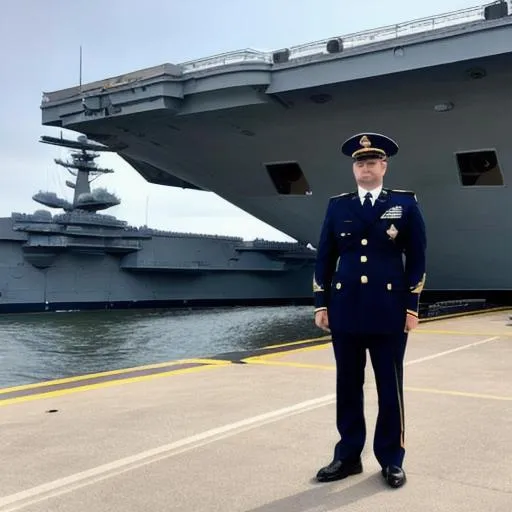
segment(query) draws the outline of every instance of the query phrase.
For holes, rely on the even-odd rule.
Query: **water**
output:
[[[311,306],[224,308],[197,310],[152,310],[85,312],[16,315],[0,315],[0,388],[66,377],[186,358],[206,357],[225,352],[258,348],[277,343],[321,336],[325,334],[314,326]]]

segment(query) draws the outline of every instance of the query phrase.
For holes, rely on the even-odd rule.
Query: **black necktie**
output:
[[[372,194],[369,192],[368,192],[365,194],[365,198],[363,202],[363,209],[368,212],[369,211],[371,211],[373,207],[371,199],[372,198]]]

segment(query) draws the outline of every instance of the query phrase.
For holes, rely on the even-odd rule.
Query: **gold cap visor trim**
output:
[[[375,153],[381,155],[385,157],[386,155],[385,151],[377,148],[367,147],[366,148],[362,148],[355,151],[352,155],[353,158],[359,155],[366,153]]]

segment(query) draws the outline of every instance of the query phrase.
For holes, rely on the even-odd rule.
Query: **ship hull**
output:
[[[306,297],[292,298],[278,297],[259,299],[240,297],[242,298],[222,299],[218,298],[208,299],[190,299],[135,301],[121,301],[75,302],[27,303],[0,304],[0,314],[45,313],[51,312],[55,313],[68,312],[122,310],[169,309],[193,309],[228,307],[271,307],[299,305],[308,306],[312,304],[312,300]]]
[[[26,260],[22,242],[0,240],[0,313],[59,311],[103,309],[176,308],[223,306],[301,304],[312,304],[311,279],[313,270],[311,257],[276,267],[274,259],[260,254],[255,257],[261,261],[251,269],[248,264],[245,269],[211,268],[197,268],[196,262],[192,261],[197,252],[190,253],[188,243],[181,243],[179,239],[161,237],[159,247],[166,249],[163,253],[155,252],[152,240],[145,241],[142,251],[147,250],[158,260],[160,255],[160,266],[139,264],[120,255],[83,253],[70,250],[62,252],[53,258],[51,265],[45,268],[38,268]],[[212,246],[226,252],[232,251],[231,243],[220,240],[205,242],[200,237],[186,239],[204,247],[206,253],[211,253]],[[168,255],[169,251],[180,258],[180,268],[172,268]],[[223,263],[211,256],[210,266]],[[166,265],[161,264],[167,258]]]
[[[415,190],[427,224],[427,291],[512,291],[509,255],[512,236],[512,216],[508,214],[512,198],[512,190],[507,186],[512,178],[512,150],[508,126],[512,107],[512,19],[508,19],[489,21],[411,41],[398,41],[354,54],[279,65],[228,67],[194,76],[138,80],[130,86],[130,100],[126,87],[115,85],[100,92],[91,89],[79,105],[77,94],[54,96],[43,107],[43,124],[71,128],[114,148],[148,180],[163,184],[188,186],[214,192],[258,218],[302,242],[316,245],[328,197],[354,189],[351,162],[340,154],[340,143],[354,133],[366,131],[383,132],[398,141],[401,152],[391,160],[385,182],[386,187]],[[487,151],[496,156],[501,182],[465,185],[457,155]],[[273,164],[296,163],[302,174],[291,186],[284,175],[278,184],[269,171]],[[92,98],[112,107],[93,110]]]

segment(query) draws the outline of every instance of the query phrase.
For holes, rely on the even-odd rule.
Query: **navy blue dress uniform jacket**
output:
[[[379,334],[404,332],[407,312],[418,316],[419,298],[425,282],[425,267],[426,237],[425,226],[414,192],[383,189],[369,214],[363,209],[358,194],[354,192],[339,195],[330,199],[319,240],[313,284],[315,311],[328,309],[329,325],[332,333]]]

